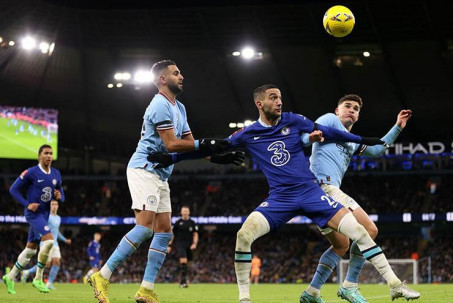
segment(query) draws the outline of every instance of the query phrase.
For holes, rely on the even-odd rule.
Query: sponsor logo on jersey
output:
[[[157,198],[154,196],[152,195],[147,198],[147,203],[150,205],[155,205],[157,202]]]
[[[252,138],[255,140],[257,140],[261,137],[259,136],[255,137]]]
[[[265,201],[261,203],[260,206],[261,207],[268,207],[269,205],[270,204],[266,201]]]
[[[288,135],[290,132],[290,128],[288,127],[283,127],[281,131],[281,134],[284,135]]]
[[[43,179],[38,179],[37,182],[40,183],[44,181]]]

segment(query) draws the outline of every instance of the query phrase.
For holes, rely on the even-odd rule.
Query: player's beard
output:
[[[178,84],[169,83],[168,85],[168,89],[176,95],[182,92],[184,90],[178,86]]]
[[[280,118],[282,114],[274,112],[265,108],[263,108],[263,112],[267,120],[268,119],[270,121],[274,121]]]

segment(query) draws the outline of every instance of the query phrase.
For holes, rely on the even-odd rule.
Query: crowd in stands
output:
[[[353,175],[345,178],[342,185],[342,190],[349,194],[370,214],[377,214],[411,212],[440,212],[453,211],[453,206],[450,202],[450,190],[453,186],[453,179],[448,175],[444,175],[431,177],[418,175],[364,176]],[[251,175],[247,174],[231,176],[218,176],[214,178],[208,178],[198,174],[175,176],[170,180],[170,186],[174,215],[178,217],[180,206],[189,205],[193,214],[199,216],[215,216],[222,215],[243,216],[247,215],[266,199],[269,190],[266,180],[259,174]],[[106,178],[86,179],[66,178],[63,174],[63,183],[67,201],[60,209],[60,216],[132,216],[130,195],[125,178],[113,179]],[[14,179],[0,178],[0,215],[23,215],[23,209],[20,204],[13,200],[8,191]]]

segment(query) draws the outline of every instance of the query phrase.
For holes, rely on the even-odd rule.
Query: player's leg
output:
[[[48,234],[42,235],[41,240],[41,245],[40,250],[38,254],[38,259],[36,275],[32,282],[33,287],[34,287],[39,291],[48,294],[49,290],[46,286],[43,281],[43,272],[49,257],[51,251],[54,244],[54,239],[50,231]]]
[[[51,268],[49,274],[49,278],[46,287],[50,289],[51,290],[56,290],[55,286],[53,286],[53,282],[55,281],[59,271],[60,267],[60,265],[61,255],[59,246],[54,246],[52,250],[51,257],[52,257],[51,262]]]
[[[249,280],[251,269],[251,261],[252,259],[251,246],[254,241],[260,237],[266,234],[270,231],[270,224],[264,215],[257,211],[253,211],[248,217],[237,234],[237,237],[235,251],[235,269],[239,291],[239,302],[251,302],[250,297],[250,280]]]
[[[327,238],[332,245],[323,254],[320,259],[314,276],[308,287],[301,296],[301,302],[323,302],[320,298],[320,292],[321,288],[325,283],[341,259],[349,248],[349,239],[345,236],[329,228],[321,229],[321,233]]]
[[[28,269],[21,271],[21,279],[22,283],[26,283],[28,278],[31,275],[35,275],[36,273],[37,267],[36,263],[34,266],[29,269]]]
[[[168,183],[160,180],[153,173],[153,184],[157,185],[158,191],[155,197],[153,208],[154,206],[156,209],[156,214],[154,222],[154,227],[155,233],[150,245],[148,253],[148,259],[143,279],[139,289],[135,295],[136,302],[159,302],[157,295],[154,291],[154,283],[158,273],[165,260],[167,252],[167,248],[172,236],[171,217],[171,210],[170,191]]]
[[[186,288],[187,286],[187,278],[188,266],[187,251],[185,247],[183,250],[184,251],[184,255],[179,255],[180,269],[181,278],[180,279],[180,288]]]
[[[363,256],[370,261],[387,282],[389,286],[392,299],[403,297],[407,299],[415,299],[419,298],[420,294],[406,286],[394,273],[380,247],[377,246],[364,227],[358,223],[354,216],[344,208],[342,208],[332,217],[328,223],[329,227],[330,227],[347,236],[354,241],[356,241],[359,248]]]
[[[17,260],[14,265],[9,274],[4,275],[2,278],[7,287],[8,294],[15,294],[16,292],[14,286],[14,282],[16,277],[26,266],[29,262],[31,258],[36,254],[38,246],[38,242],[27,242],[25,249],[20,253]],[[32,228],[30,228],[28,239],[31,240],[35,239],[35,234]]]

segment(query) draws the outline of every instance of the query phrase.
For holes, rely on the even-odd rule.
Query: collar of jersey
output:
[[[279,117],[276,124],[275,125],[271,125],[267,124],[261,120],[261,118],[258,119],[258,123],[259,122],[261,126],[268,128],[273,126],[277,126],[281,120],[281,117]]]
[[[49,167],[49,172],[46,172],[43,168],[39,162],[38,166],[43,173],[49,175],[51,174],[51,167]]]
[[[172,105],[176,105],[176,98],[175,101],[172,101],[164,92],[160,91],[158,93],[166,98]]]

